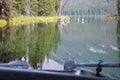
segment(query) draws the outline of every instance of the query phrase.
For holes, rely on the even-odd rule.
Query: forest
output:
[[[0,27],[0,58],[1,56],[0,62],[7,62],[11,61],[15,59],[20,59],[23,57],[27,58],[28,57],[30,58],[28,59],[30,62],[32,67],[33,65],[36,69],[38,61],[41,65],[44,60],[46,56],[49,56],[49,52],[52,51],[56,52],[57,48],[60,43],[60,32],[58,29],[57,24],[52,22],[50,23],[42,23],[36,24],[32,23],[32,24],[19,25],[18,19],[21,21],[25,21],[20,23],[22,24],[23,23],[30,19],[32,22],[36,20],[38,21],[38,17],[35,17],[36,16],[54,16],[59,14],[60,4],[60,0],[0,0],[0,19],[8,21],[6,26],[5,27]],[[15,27],[10,27],[9,23],[11,22],[11,18],[14,18],[12,19],[16,20],[15,25],[14,24],[10,24]],[[42,17],[42,19],[44,18],[46,17]],[[33,17],[34,15],[34,18],[31,17]],[[1,26],[1,23],[0,25]]]
[[[49,16],[53,15],[57,15],[59,13],[60,1],[61,0],[0,0],[0,17],[1,19],[5,19],[10,17],[21,16],[21,15],[28,16],[46,16],[50,15]]]
[[[62,0],[0,0],[0,17],[1,19],[5,19],[9,17],[22,16],[20,15],[29,16],[49,16],[58,15],[60,10],[60,4]],[[74,10],[75,10],[75,9],[71,10],[72,8],[71,6],[69,10],[70,11],[64,10],[62,12],[62,14],[68,14],[75,15],[73,14],[82,15],[84,14],[82,13],[89,15],[94,15],[109,14],[113,16],[113,15],[117,15],[117,13],[119,16],[120,10],[120,0],[105,0],[99,1],[95,0],[91,0],[93,3],[93,7],[91,4],[90,6],[88,5],[89,8],[87,9],[87,6],[84,6],[83,9],[86,7],[87,10],[84,10],[78,9],[78,6],[76,9],[77,9],[76,14]],[[67,4],[75,3],[76,3],[76,0],[75,1],[73,0],[64,0],[70,2]],[[118,13],[114,10],[116,10],[117,8],[115,9],[114,8],[116,5],[116,3],[118,7]],[[102,3],[106,3],[110,5],[106,6]],[[99,6],[97,5],[98,3],[103,4],[102,7],[100,4]],[[82,7],[82,5],[79,5],[79,7]],[[112,4],[113,2],[114,4],[114,5]],[[73,5],[75,4],[71,4]]]

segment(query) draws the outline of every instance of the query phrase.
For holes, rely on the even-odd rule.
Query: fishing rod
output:
[[[26,61],[18,60],[13,60],[15,61],[11,61],[7,63],[0,63],[0,67],[4,67],[17,68],[28,69],[29,66],[27,62]]]
[[[65,62],[64,66],[64,70],[67,71],[74,71],[75,68],[80,67],[96,67],[96,75],[97,77],[101,77],[102,75],[99,73],[102,71],[102,67],[120,67],[120,62],[104,62],[101,60],[99,60],[99,62],[85,63],[77,63],[74,61],[69,61]]]
[[[120,62],[104,62],[100,60],[99,62],[95,62],[87,63],[76,63],[76,61],[69,61],[65,62],[64,66],[64,70],[69,70],[67,71],[72,70],[78,67],[99,67],[97,66],[102,67],[120,67]]]

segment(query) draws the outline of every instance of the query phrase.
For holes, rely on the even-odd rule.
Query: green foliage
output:
[[[55,10],[57,15],[58,15],[60,10],[60,6],[61,0],[55,0]]]
[[[31,3],[33,5],[33,7],[31,7],[33,9],[34,12],[37,12],[37,15],[44,15],[44,16],[48,16],[48,15],[50,16],[55,14],[55,0],[37,0],[37,1],[33,0],[34,3]],[[35,6],[35,2],[37,2],[38,4]],[[37,11],[34,11],[34,10],[37,10]],[[38,2],[37,2],[38,1]]]
[[[36,16],[37,15],[38,15],[39,8],[38,10],[39,6],[37,5],[39,4],[38,0],[31,0],[31,4],[30,2],[31,8],[31,14]]]
[[[0,0],[0,18],[6,19],[10,17],[18,16],[22,15],[33,16],[52,16],[56,14],[57,13],[58,15],[60,4],[60,0]],[[4,7],[1,7],[2,6]]]
[[[16,13],[17,15],[21,15],[25,14],[25,4],[24,0],[12,0],[12,5],[13,9]]]
[[[118,14],[120,17],[120,0],[117,0],[118,4],[117,3],[118,10]]]
[[[60,2],[60,0],[31,0],[29,6],[30,4],[30,14],[34,16],[38,16],[36,15],[41,16],[47,16],[50,15],[48,16],[54,15],[57,11],[58,13]],[[25,13],[25,8],[26,4],[25,6],[25,0],[12,0],[12,3],[13,9],[17,14],[18,15],[24,15]]]

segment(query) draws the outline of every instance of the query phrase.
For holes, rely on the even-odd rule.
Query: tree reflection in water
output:
[[[9,29],[11,28],[8,27],[4,27],[6,28],[0,28],[0,62],[7,62],[11,60],[12,60],[12,56],[13,57],[11,50],[10,52],[10,33]]]
[[[45,57],[49,58],[49,53],[52,51],[56,52],[57,48],[60,43],[60,32],[58,28],[58,26],[56,26],[56,23],[50,23],[46,24],[44,23],[40,23],[38,24],[29,24],[20,26],[10,27],[5,27],[0,29],[0,62],[8,62],[15,59],[20,59],[24,57],[31,65],[32,67],[37,68],[37,65],[41,66],[42,69],[42,63],[45,59]],[[4,37],[3,35],[4,33]]]
[[[118,20],[117,29],[117,39],[119,51],[119,62],[120,60],[120,19]]]

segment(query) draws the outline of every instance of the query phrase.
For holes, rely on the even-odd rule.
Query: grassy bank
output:
[[[17,17],[9,18],[8,21],[1,19],[0,22],[0,27],[4,27],[8,24],[10,26],[21,25],[25,24],[38,23],[43,23],[56,22],[58,21],[59,17],[57,16],[42,16],[30,17],[24,16],[21,16]],[[64,20],[70,20],[70,17],[66,16],[61,16],[60,18],[62,18]]]

